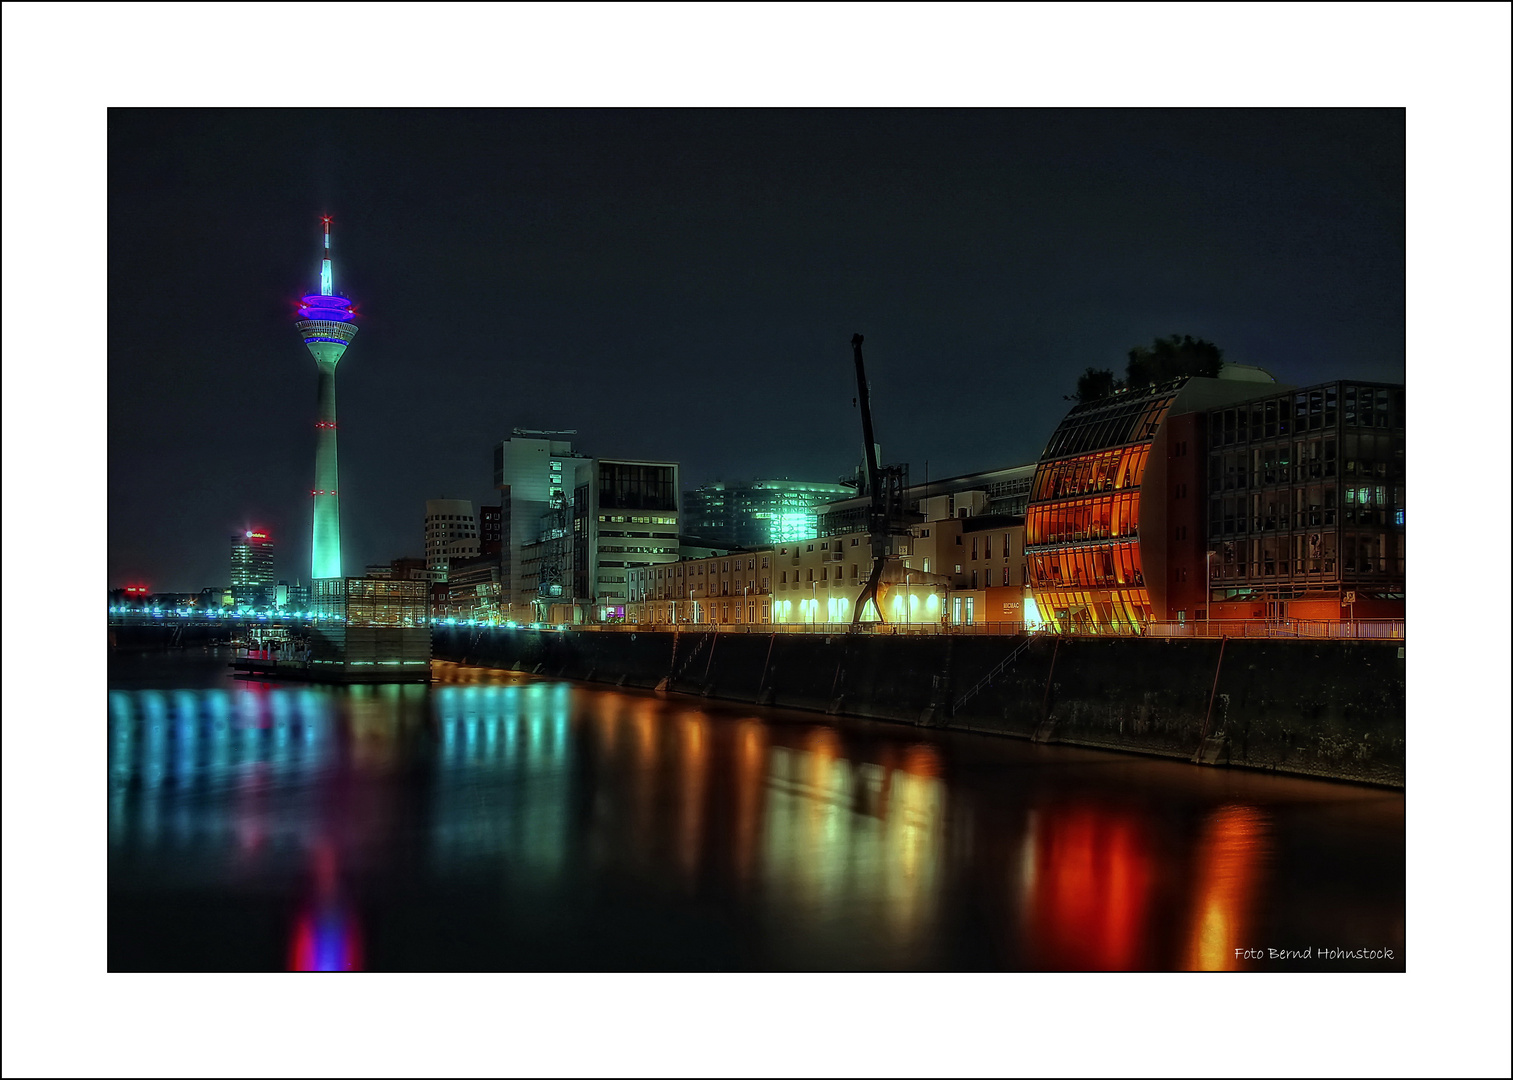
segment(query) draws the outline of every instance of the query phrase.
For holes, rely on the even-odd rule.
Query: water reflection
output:
[[[456,670],[439,685],[336,688],[222,682],[197,689],[112,689],[108,702],[108,822],[112,894],[224,896],[231,939],[253,898],[279,913],[265,963],[303,971],[468,966],[511,968],[528,943],[551,939],[533,961],[537,966],[854,969],[1012,967],[1049,970],[1228,969],[1261,926],[1309,926],[1308,914],[1280,908],[1268,872],[1277,844],[1272,807],[1193,786],[1195,771],[1163,762],[1130,763],[1119,776],[1080,770],[1070,752],[766,711],[699,707],[685,699],[578,687],[501,673]],[[1401,936],[1401,897],[1355,893],[1347,901]],[[471,926],[457,934],[392,930],[413,909],[421,922]],[[217,966],[214,956],[154,956],[144,967]],[[1309,897],[1349,891],[1342,878],[1310,883]],[[173,903],[149,903],[140,919],[175,919]],[[1333,863],[1302,852],[1293,862],[1329,874]],[[1266,778],[1226,782],[1264,792],[1283,790]],[[1293,846],[1315,840],[1294,829]],[[390,932],[364,936],[383,919]]]
[[[432,703],[441,746],[434,783],[433,854],[436,868],[449,872],[464,870],[480,860],[503,860],[515,874],[525,870],[536,883],[547,882],[561,869],[567,852],[567,829],[569,696],[565,686],[527,684],[444,686],[432,692]]]
[[[1024,940],[1034,967],[1058,970],[1128,970],[1148,967],[1151,930],[1147,920],[1157,868],[1143,821],[1130,811],[1093,805],[1071,805],[1037,811],[1028,818],[1020,862],[1025,901]]]
[[[1254,907],[1258,897],[1262,869],[1271,849],[1267,816],[1252,806],[1226,806],[1214,812],[1205,824],[1195,857],[1194,906],[1190,937],[1183,966],[1193,970],[1237,970],[1244,966],[1235,949],[1250,946]]]
[[[312,859],[313,891],[295,920],[290,944],[289,971],[362,971],[361,937],[357,918],[340,885],[335,851],[331,844],[322,842],[315,847]]]

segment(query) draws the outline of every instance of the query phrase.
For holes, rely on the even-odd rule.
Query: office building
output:
[[[582,621],[612,621],[623,619],[628,598],[628,573],[636,568],[677,563],[679,547],[679,467],[677,463],[591,457],[576,464],[571,505],[571,577],[573,601],[580,606]]]
[[[709,483],[683,493],[683,527],[687,533],[732,548],[755,549],[814,536],[816,532],[816,515],[818,506],[855,496],[855,489],[842,484],[781,479],[758,479],[751,481]]]
[[[1205,532],[1204,569],[1211,596],[1184,597],[1187,618],[1402,619],[1405,611],[1405,397],[1402,385],[1340,380],[1259,398],[1184,420],[1183,438],[1205,444],[1206,492],[1195,492],[1186,525]]]
[[[511,437],[495,446],[493,466],[494,484],[501,494],[500,527],[500,606],[504,618],[534,622],[544,604],[572,602],[569,507],[577,464],[587,459],[573,451],[568,431],[543,431],[515,428]]]
[[[431,632],[429,617],[429,583],[421,580],[352,577],[319,580],[314,583],[312,601],[317,624],[308,631],[310,676],[321,680],[364,683],[425,682],[430,680]]]
[[[450,499],[427,500],[424,527],[424,536],[426,568],[440,574],[435,580],[446,580],[446,572],[453,561],[476,558],[479,554],[478,526],[471,501]]]
[[[247,530],[232,537],[230,576],[230,590],[236,605],[244,607],[268,607],[273,601],[274,574],[273,565],[273,544],[270,536],[262,530]]]
[[[503,505],[497,506],[480,506],[478,516],[479,548],[479,556],[493,556],[496,560],[501,557],[503,549]]]

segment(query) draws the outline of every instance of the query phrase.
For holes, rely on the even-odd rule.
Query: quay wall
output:
[[[445,626],[434,631],[435,658],[571,679],[955,729],[1309,775],[1401,786],[1405,778],[1405,662],[1400,641],[1249,639],[1218,640],[1054,637],[928,636],[533,630]],[[957,706],[958,699],[1017,649],[1017,657],[986,686]]]
[[[235,632],[231,625],[192,624],[181,625],[171,620],[163,623],[114,625],[108,627],[108,648],[129,651],[142,651],[181,647],[197,647],[230,643]]]

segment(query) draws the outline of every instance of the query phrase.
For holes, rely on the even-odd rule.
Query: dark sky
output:
[[[273,530],[279,578],[307,578],[316,370],[293,326],[293,300],[317,287],[320,213],[333,214],[337,289],[358,302],[361,330],[338,370],[345,570],[422,551],[423,500],[440,496],[492,502],[491,447],[514,427],[578,429],[577,448],[595,454],[681,460],[686,483],[765,476],[831,480],[853,468],[862,451],[849,339],[862,331],[883,457],[938,476],[1033,461],[1064,411],[1077,374],[1090,365],[1121,369],[1128,348],[1172,332],[1197,335],[1295,385],[1343,377],[1404,379],[1404,115],[1401,110],[305,111],[111,109],[109,116],[109,575],[112,586],[143,580],[156,590],[189,590],[227,582],[230,532],[253,523]]]

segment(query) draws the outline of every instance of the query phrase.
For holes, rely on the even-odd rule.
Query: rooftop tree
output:
[[[1088,367],[1078,379],[1075,393],[1067,399],[1080,403],[1095,401],[1123,389],[1143,390],[1153,385],[1186,376],[1217,377],[1222,367],[1222,350],[1213,343],[1187,335],[1174,335],[1164,338],[1155,338],[1150,347],[1136,346],[1129,351],[1124,380],[1117,380],[1111,370]]]

